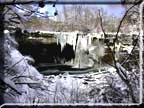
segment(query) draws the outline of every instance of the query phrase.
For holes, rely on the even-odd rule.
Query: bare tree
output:
[[[118,26],[116,35],[115,36],[113,43],[114,48],[112,49],[111,49],[109,44],[107,41],[106,44],[107,46],[110,51],[110,52],[112,55],[113,62],[113,66],[115,67],[117,73],[121,79],[127,86],[129,91],[129,95],[130,95],[132,100],[134,103],[137,102],[136,96],[134,92],[135,90],[134,86],[135,87],[136,86],[134,82],[133,84],[133,80],[137,81],[139,81],[135,79],[139,76],[137,76],[133,79],[129,78],[131,77],[130,74],[131,73],[129,70],[128,74],[126,69],[132,68],[130,67],[132,66],[125,68],[127,67],[123,67],[122,64],[122,63],[115,58],[116,53],[115,48],[116,50],[116,43],[121,39],[119,39],[120,37],[118,35],[120,31],[122,24],[125,18],[131,9],[137,5],[134,5],[132,6],[128,9],[126,11]],[[100,17],[101,27],[104,34],[105,39],[107,39],[108,35],[106,33],[104,28],[103,21],[101,14],[99,14]],[[136,42],[134,46],[133,45],[133,49],[134,49],[138,42],[137,39],[138,41],[138,37],[135,41]],[[129,56],[132,56],[133,55],[132,52],[133,54],[132,50],[130,55],[128,55],[128,57],[130,60]],[[137,66],[139,65],[137,64],[136,64]],[[134,72],[137,73],[137,71]],[[126,60],[128,60],[127,58]]]

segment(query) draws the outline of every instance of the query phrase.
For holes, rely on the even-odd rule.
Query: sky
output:
[[[122,17],[125,11],[125,8],[121,5],[94,5],[96,6],[92,5],[93,6],[89,5],[90,9],[92,7],[97,7],[98,9],[102,9],[101,8],[105,11],[110,15],[112,15],[118,17]],[[55,8],[51,5],[47,5],[43,8],[39,9],[39,11],[45,13],[47,11],[49,16],[53,16],[53,14],[57,8],[58,12],[62,10],[62,5],[56,5],[56,8]],[[121,1],[119,0],[97,0],[100,1]]]

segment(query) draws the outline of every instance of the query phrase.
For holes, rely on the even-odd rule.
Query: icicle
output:
[[[74,33],[76,34],[72,34],[74,35],[73,38],[73,49],[75,52],[76,48],[75,50],[76,46],[77,33]]]
[[[60,42],[61,47],[61,51],[62,51],[66,43],[66,37],[64,33],[60,33],[60,35],[59,33],[57,37],[58,39],[59,44]]]

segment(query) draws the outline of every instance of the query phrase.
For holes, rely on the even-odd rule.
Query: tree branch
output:
[[[0,74],[0,81],[4,83],[18,94],[21,95],[22,94],[16,87],[16,86],[10,79],[6,78],[3,79]]]
[[[115,56],[115,44],[117,40],[118,42],[118,35],[123,22],[128,13],[131,9],[137,5],[138,4],[135,4],[128,9],[127,10],[124,15],[122,19],[121,20],[116,33],[115,38],[113,42],[114,48],[113,52]]]
[[[124,20],[126,16],[130,9],[131,9],[136,5],[133,5],[133,6],[129,8],[126,12],[124,16],[120,22],[120,24],[119,24],[117,32],[113,43],[114,44],[114,48],[112,52],[112,50],[108,44],[109,43],[106,43],[107,47],[111,50],[110,51],[112,54],[113,59],[115,67],[117,71],[116,71],[119,76],[124,83],[126,84],[129,89],[130,95],[132,99],[132,100],[135,104],[136,101],[132,87],[132,84],[131,86],[130,82],[127,77],[126,73],[123,73],[122,68],[121,70],[117,64],[117,62],[115,58],[115,43],[118,39],[118,34],[120,30],[122,23]],[[104,27],[103,29],[102,18],[101,16],[99,11],[99,13],[101,26],[102,30],[104,34],[104,38],[106,39],[107,35],[105,32]]]

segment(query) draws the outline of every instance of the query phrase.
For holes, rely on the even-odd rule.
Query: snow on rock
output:
[[[29,64],[33,64],[35,61],[32,57],[26,56],[25,55],[25,59],[28,63]]]
[[[5,71],[6,77],[10,77],[14,79],[10,80],[15,83],[21,83],[25,82],[29,83],[29,79],[31,79],[33,81],[39,81],[43,79],[43,75],[38,72],[32,65],[29,65],[28,60],[16,49],[17,43],[14,38],[11,37],[9,33],[10,32],[6,30],[4,31],[5,37],[4,45],[5,49],[5,66],[7,66]],[[13,100],[11,99],[9,100],[6,95],[8,94],[5,94],[6,98],[5,100],[6,102],[10,102],[10,100],[14,102],[26,103],[33,102],[31,101],[30,100],[30,96],[33,92],[34,94],[31,98],[35,98],[33,96],[37,96],[37,93],[36,95],[35,90],[29,87],[28,84],[15,84],[17,88],[21,91],[22,95],[19,95],[14,92],[15,96],[14,98],[13,96]],[[10,90],[9,94],[14,93],[12,92],[14,91]],[[21,76],[25,76],[26,77],[21,77]],[[8,89],[10,89],[9,87]],[[16,78],[17,77],[19,78]]]

